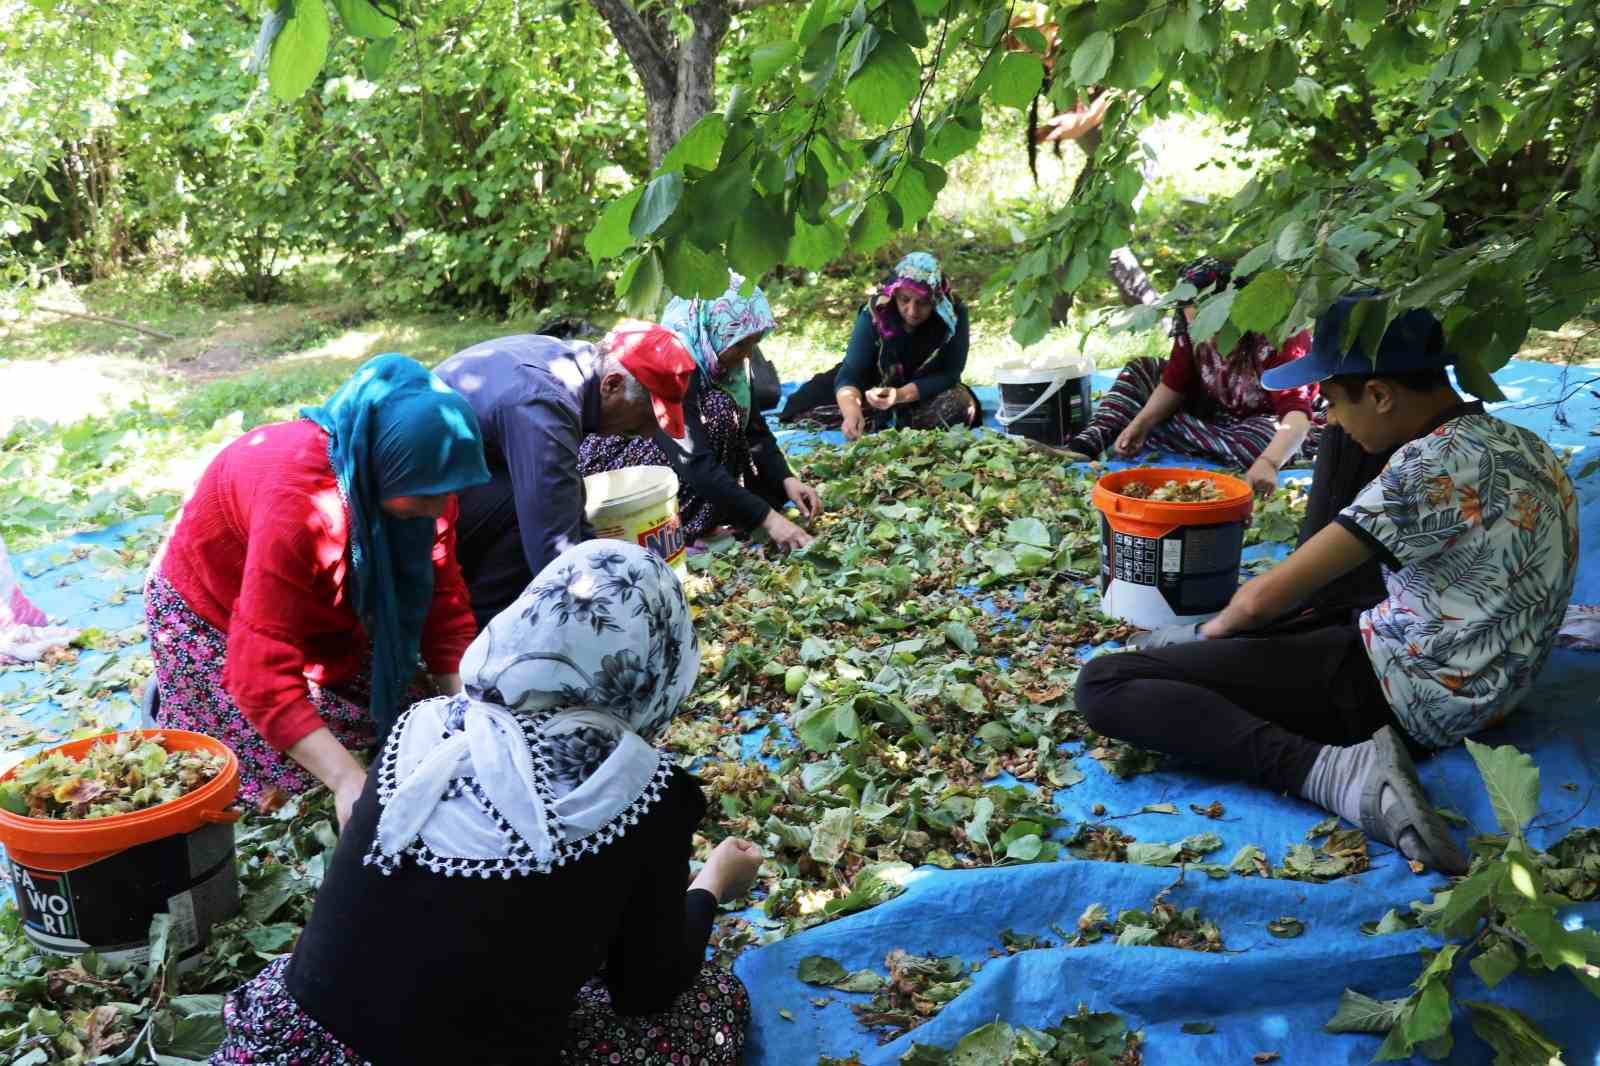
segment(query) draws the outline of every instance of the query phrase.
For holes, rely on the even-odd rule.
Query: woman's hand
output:
[[[356,759],[340,742],[325,725],[307,735],[286,750],[286,754],[324,785],[334,794],[339,827],[343,829],[357,800],[365,787],[366,771]]]
[[[762,523],[762,527],[777,546],[785,550],[789,550],[806,547],[814,540],[813,536],[790,520],[775,508],[770,510],[767,516]]]
[[[1268,495],[1278,488],[1278,471],[1264,456],[1254,462],[1246,473],[1246,479],[1253,491],[1259,495]]]
[[[819,495],[814,488],[792,476],[784,480],[783,485],[787,498],[794,503],[807,518],[814,518],[823,511]]]
[[[1119,435],[1114,443],[1114,449],[1117,454],[1125,458],[1131,458],[1139,453],[1144,447],[1150,431],[1136,418]]]
[[[725,839],[712,851],[705,864],[690,886],[691,890],[698,888],[711,892],[722,903],[727,903],[746,895],[757,877],[764,857],[759,847],[749,841],[734,836]]]
[[[862,436],[865,430],[865,418],[859,407],[843,411],[843,420],[841,429],[847,441],[856,441]]]
[[[339,831],[342,832],[350,818],[355,804],[364,790],[365,773],[354,775],[334,789],[335,807]]]
[[[867,403],[875,409],[885,411],[890,410],[897,404],[897,390],[891,387],[879,387],[866,390],[865,397]]]

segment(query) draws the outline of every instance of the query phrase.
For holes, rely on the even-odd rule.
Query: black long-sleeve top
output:
[[[781,506],[786,497],[783,485],[792,472],[781,449],[760,411],[753,413],[744,429],[752,466],[750,471],[732,471],[716,460],[707,431],[700,401],[706,390],[714,388],[699,372],[692,376],[684,401],[685,421],[692,448],[686,451],[658,428],[654,436],[656,445],[668,458],[681,483],[699,497],[713,501],[731,523],[746,532],[761,524],[774,507]],[[742,487],[738,479],[742,473],[746,481]]]
[[[374,771],[338,843],[312,913],[286,973],[286,986],[302,1008],[326,1029],[377,1066],[430,1066],[456,1062],[486,1065],[558,1062],[576,990],[602,970],[617,1012],[640,1015],[664,1009],[692,983],[703,964],[717,901],[706,890],[685,891],[692,837],[707,807],[696,778],[677,769],[661,799],[623,837],[550,873],[509,878],[445,877],[408,862],[390,876],[362,862],[374,837],[379,812]]]

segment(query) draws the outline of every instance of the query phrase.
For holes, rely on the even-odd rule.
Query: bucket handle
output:
[[[200,812],[201,821],[207,823],[233,823],[239,821],[243,812],[235,808]]]
[[[1065,385],[1067,381],[1073,379],[1069,369],[1055,379],[1046,391],[1039,396],[1033,403],[1017,415],[1008,417],[1004,412],[1004,404],[1001,405],[1001,410],[996,413],[996,419],[1002,427],[1008,428],[1013,423],[1025,419],[1046,402]]]

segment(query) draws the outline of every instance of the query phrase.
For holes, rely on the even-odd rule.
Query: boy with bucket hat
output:
[[[1242,586],[1222,614],[1206,623],[1154,632],[1135,652],[1097,657],[1080,672],[1076,704],[1096,731],[1305,797],[1359,825],[1367,834],[1444,873],[1464,874],[1467,862],[1422,790],[1410,755],[1447,747],[1503,719],[1531,685],[1553,646],[1573,586],[1578,552],[1577,499],[1559,460],[1537,434],[1487,415],[1481,403],[1465,403],[1450,383],[1441,325],[1428,310],[1409,310],[1391,322],[1373,354],[1345,326],[1366,294],[1343,298],[1318,319],[1311,353],[1264,376],[1266,387],[1285,390],[1320,381],[1330,418],[1370,454],[1395,449],[1379,475],[1284,562]],[[1387,597],[1352,620],[1294,611],[1328,585],[1375,556],[1382,564]]]

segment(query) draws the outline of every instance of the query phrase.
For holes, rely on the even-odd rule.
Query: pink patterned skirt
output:
[[[240,760],[240,797],[250,804],[274,787],[295,795],[320,784],[291,758],[268,744],[234,703],[223,684],[226,650],[226,636],[197,614],[164,576],[157,572],[150,575],[145,590],[145,612],[160,699],[156,717],[157,727],[192,730],[225,742]],[[368,750],[375,743],[375,730],[366,706],[364,678],[339,691],[311,684],[309,699],[339,742],[354,753]]]

